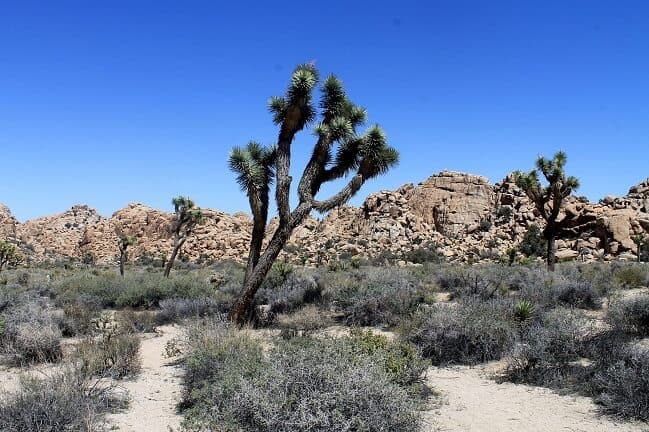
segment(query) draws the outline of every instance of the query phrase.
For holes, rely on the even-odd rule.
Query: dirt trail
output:
[[[141,344],[142,371],[133,381],[120,381],[120,385],[128,391],[131,401],[130,406],[126,411],[111,415],[106,419],[120,431],[155,432],[175,431],[179,430],[181,416],[176,413],[176,405],[179,401],[182,372],[180,367],[173,364],[173,360],[164,356],[166,343],[180,334],[181,330],[177,327],[171,326],[160,326],[156,335],[146,335]]]
[[[645,424],[616,422],[610,418],[598,416],[595,405],[590,398],[559,395],[547,389],[507,383],[499,384],[488,377],[487,372],[489,366],[477,367],[430,368],[427,375],[428,384],[441,395],[441,406],[425,414],[427,431],[456,432],[541,432],[558,431],[581,432],[641,432],[649,430],[649,425]]]

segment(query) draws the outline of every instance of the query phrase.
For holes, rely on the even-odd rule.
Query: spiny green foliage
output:
[[[194,202],[191,198],[183,196],[179,196],[172,199],[172,202],[177,219],[177,225],[185,225],[190,223],[197,224],[203,220],[203,217],[201,209],[196,207]]]
[[[536,162],[536,169],[532,170],[526,174],[519,171],[515,173],[516,184],[528,195],[546,221],[550,219],[552,213],[558,212],[562,200],[568,196],[574,191],[579,188],[579,182],[577,178],[572,176],[566,177],[564,169],[567,158],[564,152],[560,151],[555,154],[552,161],[540,155]],[[548,184],[547,186],[543,187],[539,179],[539,171],[543,174]],[[549,209],[546,207],[550,205]]]
[[[260,195],[265,194],[267,200],[269,188],[272,183],[274,175],[274,160],[276,155],[276,151],[274,147],[267,148],[256,142],[250,141],[245,148],[237,147],[233,148],[229,157],[229,167],[233,172],[237,174],[237,182],[243,191]]]
[[[17,256],[16,253],[16,246],[4,240],[0,240],[0,272],[4,266],[12,262],[12,260],[15,260]]]

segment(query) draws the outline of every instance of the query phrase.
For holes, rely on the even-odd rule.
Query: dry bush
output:
[[[60,343],[61,333],[58,327],[54,322],[49,312],[39,303],[35,301],[29,301],[13,308],[3,314],[2,323],[2,331],[0,335],[0,349],[12,364],[23,365],[36,362],[55,362],[60,360],[62,356]]]
[[[556,309],[547,313],[539,322],[535,323],[525,330],[522,336],[522,341],[514,346],[507,357],[507,364],[506,379],[515,382],[522,382],[551,387],[565,386],[580,368],[572,363],[580,358],[585,351],[585,343],[592,334],[591,327],[588,320],[581,314],[573,310],[565,309]]]
[[[140,340],[136,335],[122,334],[115,334],[107,332],[98,336],[91,336],[87,337],[78,344],[76,354],[83,374],[89,377],[109,377],[117,379],[135,375],[141,370],[140,347]]]
[[[424,302],[424,294],[421,284],[408,272],[396,269],[387,269],[372,267],[368,267],[343,273],[330,274],[324,282],[326,289],[323,295],[333,306],[344,314],[345,323],[349,325],[364,326],[384,325],[393,326],[412,313],[420,303]]]
[[[158,321],[161,323],[177,322],[183,319],[190,318],[196,318],[205,317],[227,312],[228,308],[223,304],[218,302],[212,298],[207,297],[186,299],[178,298],[166,299],[160,302],[160,309],[158,313]]]
[[[334,320],[331,318],[331,314],[322,310],[317,305],[307,305],[302,308],[292,312],[278,315],[276,319],[277,325],[280,329],[287,330],[307,332],[319,329],[325,328],[334,324]]]
[[[376,341],[366,337],[364,345],[352,338],[327,339],[294,338],[289,341],[279,341],[265,356],[260,344],[241,333],[223,326],[211,325],[189,329],[189,342],[190,352],[186,361],[185,426],[187,430],[208,430],[269,432],[310,431],[376,431],[410,432],[418,429],[420,422],[419,410],[421,399],[406,386],[397,383],[397,376],[406,380],[409,360],[388,362],[387,340]],[[412,355],[416,358],[416,351],[409,351]]]
[[[614,300],[609,307],[606,319],[612,327],[623,332],[643,337],[649,337],[649,294],[638,294]]]
[[[627,346],[617,352],[612,359],[607,359],[607,365],[595,375],[594,386],[598,394],[596,398],[597,402],[601,404],[605,413],[625,418],[631,418],[645,421],[649,420],[649,351],[646,347],[632,346]]]
[[[499,300],[483,301],[478,299],[455,305],[443,304],[423,307],[408,321],[401,326],[400,333],[402,338],[418,347],[423,356],[430,359],[434,365],[457,364],[474,364],[500,358],[515,342],[517,330],[517,325],[513,316],[514,306],[508,301]]]
[[[123,407],[128,403],[124,398],[118,397],[111,387],[99,386],[87,381],[77,370],[69,369],[46,378],[21,377],[20,387],[16,392],[0,394],[0,430],[4,432],[56,432],[71,431],[92,432],[103,430],[102,414],[114,408]]]

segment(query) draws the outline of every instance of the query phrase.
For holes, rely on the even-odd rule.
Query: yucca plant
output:
[[[534,304],[529,301],[525,300],[521,300],[516,303],[514,307],[514,315],[516,319],[519,323],[525,323],[529,321],[533,316],[535,312],[535,308]]]
[[[314,209],[320,212],[327,212],[347,202],[361,187],[366,181],[386,172],[398,162],[398,152],[387,144],[387,139],[382,129],[376,124],[361,134],[356,131],[365,121],[367,113],[365,109],[352,103],[345,92],[342,82],[332,74],[322,82],[320,102],[317,109],[313,101],[313,92],[319,81],[318,72],[313,64],[304,64],[294,70],[285,96],[270,98],[269,106],[275,124],[279,126],[279,134],[276,144],[266,148],[253,141],[243,148],[235,147],[230,154],[229,167],[237,176],[237,181],[248,197],[253,216],[253,226],[248,261],[241,295],[230,312],[231,320],[240,324],[249,319],[254,297],[275,260],[293,232]],[[298,185],[298,205],[291,210],[289,200],[292,178],[290,174],[291,146],[296,134],[318,118],[314,131],[316,139],[311,157],[304,170]],[[278,225],[262,253],[262,247],[267,223],[270,188],[275,180],[275,199],[278,210]],[[323,200],[315,198],[324,183],[340,179],[350,175],[351,179],[339,192]]]
[[[567,157],[564,152],[558,151],[551,160],[541,156],[536,160],[536,168],[525,174],[519,171],[514,173],[517,186],[523,190],[547,223],[542,233],[547,242],[547,251],[546,258],[548,269],[554,271],[555,252],[554,248],[555,238],[560,228],[557,219],[564,199],[580,186],[578,179],[572,176],[566,177],[564,169]],[[539,179],[539,172],[541,172],[549,185],[543,187]]]

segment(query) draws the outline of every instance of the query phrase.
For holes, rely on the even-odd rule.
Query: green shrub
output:
[[[649,276],[646,265],[628,265],[616,271],[614,275],[619,284],[626,288],[633,288],[645,286]]]
[[[57,300],[60,304],[73,303],[80,297],[90,297],[98,299],[104,307],[129,307],[134,308],[145,307],[149,308],[157,307],[162,300],[175,297],[188,298],[208,297],[214,294],[216,290],[207,281],[200,278],[198,274],[189,272],[175,274],[173,278],[165,278],[162,273],[136,272],[130,272],[123,278],[113,273],[100,273],[96,275],[91,273],[82,273],[64,278],[56,284]]]
[[[515,342],[517,327],[513,317],[513,306],[508,302],[493,300],[489,301],[475,300],[464,304],[444,304],[422,307],[400,330],[401,336],[404,340],[413,344],[419,349],[423,356],[430,359],[434,365],[459,364],[474,364],[500,358]]]
[[[547,241],[543,237],[540,229],[537,224],[533,224],[527,230],[518,246],[518,250],[524,255],[528,257],[535,257],[544,256],[547,248]]]
[[[420,422],[419,408],[422,399],[395,381],[400,377],[407,381],[408,357],[395,351],[393,360],[387,363],[383,339],[377,340],[367,335],[357,335],[365,344],[360,346],[353,338],[331,339],[294,338],[288,341],[279,341],[265,356],[259,343],[236,331],[211,325],[207,331],[195,328],[189,332],[190,352],[186,362],[185,429],[192,430],[251,431],[257,432],[322,431],[412,431],[418,429]]]
[[[0,395],[0,429],[4,432],[53,432],[74,431],[93,432],[101,429],[102,423],[101,418],[104,413],[112,408],[125,406],[125,401],[116,397],[111,387],[96,386],[86,381],[82,375],[73,370],[66,370],[46,378],[22,377],[20,383],[20,388],[15,392]]]

